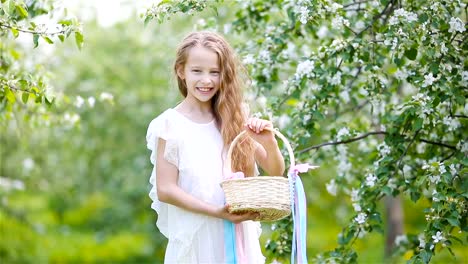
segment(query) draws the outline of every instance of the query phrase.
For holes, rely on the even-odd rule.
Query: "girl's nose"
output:
[[[209,77],[205,76],[206,77],[203,77],[201,81],[203,85],[208,85],[212,83],[211,79]]]

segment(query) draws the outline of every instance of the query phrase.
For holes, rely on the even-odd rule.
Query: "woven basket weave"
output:
[[[275,221],[283,218],[287,216],[291,213],[291,198],[288,178],[283,176],[259,176],[257,177],[249,177],[238,179],[227,179],[221,182],[222,189],[224,190],[226,203],[230,205],[230,213],[236,213],[255,212],[259,213],[259,217],[254,220],[259,221]],[[295,160],[292,149],[287,139],[277,130],[267,129],[273,132],[276,136],[283,140],[288,151],[290,158],[291,167],[295,167]],[[229,147],[226,162],[227,168],[231,169],[231,158],[233,149],[235,145],[246,131],[242,131],[233,141]]]

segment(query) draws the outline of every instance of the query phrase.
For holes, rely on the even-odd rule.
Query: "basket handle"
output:
[[[276,129],[269,128],[265,128],[265,130],[268,130],[272,132],[283,141],[288,151],[288,152],[290,159],[290,164],[291,164],[290,168],[293,168],[295,165],[295,159],[292,148],[289,142],[284,135],[283,135]],[[240,139],[246,132],[248,131],[244,130],[236,136],[230,145],[228,151],[226,160],[226,164],[227,168],[231,171],[232,170],[231,165],[231,158],[234,147]]]

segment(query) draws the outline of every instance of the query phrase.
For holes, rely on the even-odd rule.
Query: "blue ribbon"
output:
[[[227,220],[223,220],[224,224],[224,231],[225,251],[226,263],[231,264],[237,264],[236,251],[235,230],[235,226],[233,222]]]
[[[293,226],[292,253],[291,251],[291,264],[295,264],[296,255],[298,263],[307,263],[306,237],[307,225],[307,215],[306,198],[302,182],[296,171],[292,171],[290,176],[291,206],[292,210]]]

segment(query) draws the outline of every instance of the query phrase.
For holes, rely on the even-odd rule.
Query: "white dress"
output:
[[[224,202],[224,194],[220,186],[223,176],[227,172],[223,167],[223,143],[221,135],[214,121],[205,124],[195,123],[174,109],[168,109],[149,123],[146,139],[148,148],[152,151],[150,159],[154,166],[150,180],[152,187],[149,195],[153,202],[151,206],[158,214],[157,225],[160,231],[168,240],[165,257],[165,263],[225,263],[224,232],[223,220],[221,219],[191,212],[159,201],[157,196],[156,183],[156,155],[158,138],[164,139],[166,143],[164,154],[165,159],[176,166],[179,172],[178,185],[186,192],[197,198],[212,204],[222,206]],[[244,249],[249,264],[264,263],[265,259],[262,254],[259,242],[259,238],[261,231],[260,223],[251,221],[242,222],[244,233]]]

